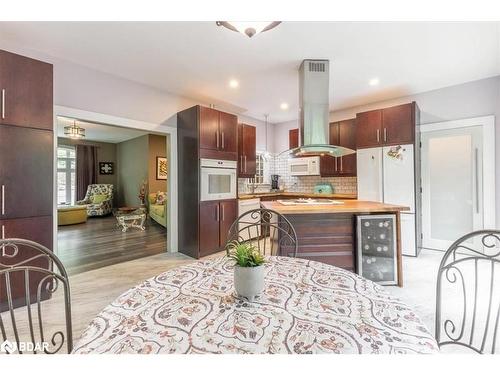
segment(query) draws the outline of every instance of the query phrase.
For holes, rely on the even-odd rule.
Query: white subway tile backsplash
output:
[[[269,161],[269,168],[266,168],[269,174],[278,174],[280,177],[280,185],[284,185],[285,191],[294,192],[313,192],[314,186],[319,183],[330,183],[334,189],[334,193],[357,194],[357,177],[331,177],[309,176],[291,176],[288,172],[288,157],[279,157],[273,154]],[[247,192],[248,190],[246,184],[248,179],[238,179],[238,190],[241,192]],[[268,184],[264,186],[260,186],[256,191],[268,191],[270,187]]]

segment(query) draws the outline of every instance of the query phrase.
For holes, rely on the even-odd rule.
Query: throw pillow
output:
[[[92,204],[99,204],[107,200],[108,198],[109,197],[105,194],[96,194],[91,197],[91,200]]]
[[[164,192],[160,192],[160,191],[157,193],[156,204],[162,205],[165,204],[166,198],[166,196]]]

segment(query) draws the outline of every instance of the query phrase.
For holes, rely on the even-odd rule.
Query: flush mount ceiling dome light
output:
[[[85,138],[85,129],[77,125],[75,120],[72,125],[66,126],[64,128],[64,134],[70,138],[79,139]]]
[[[238,32],[245,34],[250,38],[257,34],[273,29],[281,23],[281,21],[216,21],[217,26],[223,26],[233,31]]]

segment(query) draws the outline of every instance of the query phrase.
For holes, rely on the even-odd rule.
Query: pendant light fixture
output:
[[[279,25],[282,21],[217,21],[216,24],[218,26],[223,26],[233,31],[242,33],[246,35],[251,38],[255,35],[272,29]]]
[[[70,138],[76,139],[80,139],[85,138],[85,129],[77,125],[76,124],[76,120],[73,120],[73,124],[68,126],[64,126],[64,134]]]
[[[265,160],[269,160],[271,156],[269,151],[268,144],[268,119],[269,115],[267,114],[264,115],[265,119],[265,151],[263,155],[263,156]]]

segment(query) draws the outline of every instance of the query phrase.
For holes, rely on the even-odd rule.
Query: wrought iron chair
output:
[[[13,238],[0,240],[0,330],[4,344],[8,341],[11,351],[13,351],[13,344],[17,344],[15,353],[23,354],[22,347],[30,347],[23,352],[53,354],[59,352],[66,341],[67,353],[71,353],[73,345],[70,294],[68,276],[62,263],[49,249],[35,242],[22,239]],[[46,335],[42,318],[42,311],[49,301],[41,302],[53,297],[61,283],[63,287],[63,293],[65,320],[65,329],[58,330],[50,336]],[[22,340],[20,328],[25,328],[27,341]],[[21,325],[18,323],[27,321]]]
[[[244,213],[238,217],[234,223],[230,227],[225,248],[227,253],[229,253],[229,244],[234,241],[242,243],[250,243],[256,247],[263,255],[278,255],[283,256],[296,257],[298,248],[297,236],[294,228],[287,218],[273,210],[259,208]]]
[[[458,345],[478,353],[493,353],[498,352],[497,336],[500,322],[500,252],[500,231],[492,230],[481,230],[466,235],[454,242],[444,255],[439,268],[437,284],[436,319],[435,336],[440,347],[451,345]],[[446,309],[443,302],[448,297]],[[458,294],[458,299],[450,298]],[[450,301],[454,303],[450,307]]]

